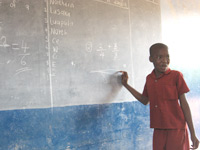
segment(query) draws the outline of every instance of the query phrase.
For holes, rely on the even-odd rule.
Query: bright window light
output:
[[[195,69],[195,70],[200,68],[200,16],[194,15],[192,16],[184,16],[180,17],[170,18],[167,19],[162,21],[162,32],[163,42],[165,43],[169,46],[169,50],[171,59],[171,66],[177,68],[177,67],[183,69]]]

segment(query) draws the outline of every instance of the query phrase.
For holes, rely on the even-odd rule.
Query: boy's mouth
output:
[[[163,65],[161,65],[161,68],[164,70],[169,66],[166,64]]]

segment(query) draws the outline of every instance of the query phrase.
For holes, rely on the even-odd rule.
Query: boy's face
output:
[[[156,73],[160,74],[165,72],[168,68],[170,62],[168,50],[163,48],[163,49],[154,50],[152,55],[150,56],[150,60],[154,65],[154,66]]]

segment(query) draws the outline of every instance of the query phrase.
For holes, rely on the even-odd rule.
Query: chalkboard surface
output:
[[[158,2],[148,0],[83,0],[39,0],[35,1],[31,0],[0,0],[0,67],[1,71],[0,78],[0,84],[1,88],[0,97],[1,104],[0,109],[38,108],[45,107],[100,103],[114,102],[126,100],[131,100],[130,96],[121,89],[120,76],[117,72],[119,70],[128,70],[132,75],[134,66],[138,64],[133,65],[133,49],[134,41],[141,36],[134,33],[140,29],[137,23],[145,13],[138,14],[132,13],[136,10],[158,14],[156,19],[159,18],[159,7]],[[154,36],[159,37],[158,32]]]

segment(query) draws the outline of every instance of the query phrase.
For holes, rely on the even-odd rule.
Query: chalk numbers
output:
[[[5,36],[2,36],[0,40],[0,47],[6,48],[10,46],[10,45],[7,44],[7,40]]]
[[[13,60],[7,60],[7,64],[11,62],[15,62],[19,67],[18,70],[17,68],[14,75],[17,75],[21,73],[26,71],[30,71],[32,69],[28,67],[28,65],[27,60],[29,56],[30,58],[29,47],[28,48],[27,43],[22,40],[23,41],[19,44],[20,43],[15,43],[9,44],[8,45],[6,36],[2,36],[0,39],[0,46],[1,50],[11,50],[15,55],[15,59]]]
[[[19,3],[18,0],[12,0],[12,2],[10,4],[10,8],[14,8],[13,9],[17,7],[18,5],[17,4]],[[25,3],[24,8],[29,11],[30,9],[30,7],[27,3],[26,5]],[[1,3],[1,2],[0,1],[0,3]]]
[[[19,69],[16,70],[15,75],[17,75],[23,72],[29,71],[32,70],[29,66],[28,68],[28,64],[27,61],[29,56],[30,58],[30,53],[28,52],[29,50],[29,46],[28,48],[27,43],[22,40],[22,41],[21,45],[20,45],[16,43],[15,46],[15,51],[16,49],[19,53],[18,56],[19,60],[18,64],[20,65]]]
[[[10,4],[11,9],[12,8],[15,8],[16,6],[16,0],[13,0]]]
[[[118,50],[119,52],[117,43],[114,43],[114,47],[112,51],[114,54],[114,58],[112,59],[117,60],[118,58]]]
[[[114,42],[115,43],[105,44],[107,45],[100,43],[96,45],[91,42],[87,42],[85,46],[86,52],[91,53],[97,53],[97,56],[102,59],[103,59],[111,53],[111,56],[113,60],[117,60],[119,58],[118,56],[119,50],[118,43]]]
[[[100,44],[97,49],[96,51],[98,52],[100,57],[103,59],[105,57],[105,53],[106,49],[103,48],[102,44]]]
[[[92,42],[88,42],[87,44],[86,42],[86,51],[88,52],[92,52],[93,48],[92,50],[93,46],[92,48]]]

